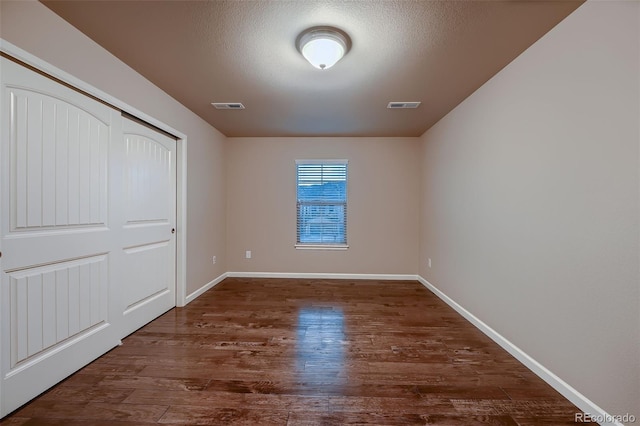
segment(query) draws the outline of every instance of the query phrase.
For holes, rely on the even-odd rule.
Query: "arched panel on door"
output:
[[[0,413],[5,415],[99,356],[119,343],[118,286],[113,279],[114,258],[118,253],[111,227],[114,214],[109,201],[114,187],[109,167],[117,156],[121,119],[118,111],[4,58],[0,58],[2,71],[0,170],[1,192],[0,240],[3,252],[0,282]]]

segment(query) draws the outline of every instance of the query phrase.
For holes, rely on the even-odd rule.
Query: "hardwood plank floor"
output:
[[[442,425],[570,425],[579,410],[416,281],[374,281],[228,278],[184,308],[174,309],[124,339],[124,343],[1,421],[1,425],[139,425],[162,424],[189,425],[331,425],[358,424],[391,425],[435,424]]]

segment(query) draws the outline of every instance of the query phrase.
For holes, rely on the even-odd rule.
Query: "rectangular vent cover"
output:
[[[420,102],[389,102],[389,103],[386,108],[393,109],[413,109],[418,108],[418,106],[422,103]]]
[[[241,109],[245,109],[244,105],[241,103],[212,103],[213,106],[217,109],[221,109],[230,110],[234,109],[238,110]]]

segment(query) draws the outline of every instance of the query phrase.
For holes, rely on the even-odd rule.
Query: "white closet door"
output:
[[[123,335],[128,334],[147,323],[176,305],[175,296],[176,279],[175,275],[176,255],[175,221],[176,213],[176,140],[127,118],[123,118],[124,163],[123,176],[124,181],[123,218],[120,226],[123,255],[123,263],[121,279],[123,284]]]
[[[4,58],[0,58],[1,77],[0,222],[0,275],[0,417],[5,415],[118,344],[121,332],[115,324],[120,318],[118,307],[121,303],[118,284],[113,279],[120,247],[112,230],[115,196],[112,170],[121,136],[121,118],[119,112]]]

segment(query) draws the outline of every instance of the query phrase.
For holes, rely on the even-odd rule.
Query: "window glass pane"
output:
[[[313,244],[346,244],[346,207],[347,163],[311,163],[297,162],[297,242]]]

